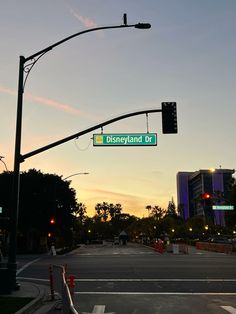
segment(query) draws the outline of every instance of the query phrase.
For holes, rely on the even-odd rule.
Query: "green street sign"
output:
[[[127,133],[125,134],[121,133],[119,134],[93,134],[93,146],[156,146],[157,144],[157,134],[155,133]]]
[[[234,205],[213,205],[212,208],[214,210],[234,210]]]

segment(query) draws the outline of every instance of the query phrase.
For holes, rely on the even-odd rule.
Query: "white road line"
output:
[[[220,296],[218,295],[225,296],[236,296],[236,292],[234,293],[217,293],[211,292],[213,293],[191,292],[148,292],[111,292],[103,291],[105,292],[89,291],[87,291],[82,292],[74,292],[74,294],[83,295],[93,295],[91,294],[98,295],[184,295],[182,296],[189,295],[207,295],[216,296],[214,295]],[[236,312],[233,312],[233,314],[236,314]]]
[[[34,260],[30,262],[29,262],[19,269],[16,273],[17,276],[20,272],[21,272],[26,268],[32,264],[38,261],[39,260],[41,259],[39,258],[38,258]]]
[[[221,306],[221,308],[222,308],[228,312],[232,314],[236,314],[236,308],[235,308],[231,306]]]
[[[51,280],[47,279],[36,278],[26,277],[21,277],[17,276],[17,279],[20,280],[37,281],[44,282],[48,282]]]
[[[138,279],[90,279],[92,278],[86,279],[80,279],[76,278],[75,281],[76,282],[208,282],[206,283],[213,282],[236,282],[236,279],[157,279],[159,278],[153,279],[148,279],[144,278]],[[23,277],[17,276],[17,279],[28,280],[40,281],[49,282],[49,279],[34,278],[28,277]],[[24,269],[20,269],[18,272],[22,271]]]
[[[115,314],[114,312],[110,313],[105,313],[105,305],[95,305],[93,309],[93,312],[91,313],[86,312],[82,312],[82,314]]]
[[[138,279],[131,279],[127,278],[121,279],[115,278],[117,279],[104,279],[106,278],[100,279],[81,279],[78,278],[74,280],[77,282],[236,282],[236,279],[207,279],[209,278],[203,279],[165,279],[161,278],[151,279],[142,278]]]

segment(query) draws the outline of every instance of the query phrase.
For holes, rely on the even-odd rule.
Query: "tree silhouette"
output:
[[[76,209],[77,203],[74,189],[69,187],[70,182],[62,180],[60,176],[53,174],[45,174],[35,169],[31,169],[27,172],[22,172],[20,176],[20,201],[18,223],[18,246],[19,250],[30,251],[34,251],[45,250],[48,236],[50,234],[51,240],[56,241],[56,246],[63,246],[72,242],[72,233],[71,229],[73,221],[72,213]],[[0,193],[0,203],[4,204],[4,209],[7,215],[10,215],[11,205],[11,188],[8,186],[11,185],[13,172],[11,172],[0,174],[0,189],[6,193]],[[50,222],[52,216],[55,220],[55,224],[51,225]]]
[[[177,216],[176,206],[174,202],[173,197],[172,197],[171,201],[169,201],[166,213],[166,216],[178,217]]]

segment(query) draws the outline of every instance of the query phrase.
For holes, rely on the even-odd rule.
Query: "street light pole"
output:
[[[21,143],[22,121],[23,91],[24,93],[24,68],[25,58],[22,56],[20,56],[19,69],[18,87],[17,110],[16,128],[15,145],[14,166],[13,179],[12,194],[10,212],[10,235],[9,239],[8,262],[7,266],[8,268],[8,280],[7,290],[10,290],[10,293],[13,290],[19,289],[19,284],[16,283],[16,272],[17,268],[16,259],[17,235],[18,214],[19,208],[19,197],[20,173],[20,159]]]
[[[7,266],[8,270],[8,281],[6,290],[13,290],[19,288],[19,286],[16,282],[16,272],[17,268],[16,261],[17,233],[18,215],[19,209],[20,165],[22,161],[21,156],[21,144],[22,122],[22,118],[23,96],[25,84],[29,74],[31,70],[37,61],[45,54],[50,51],[54,48],[71,39],[78,36],[89,32],[106,29],[127,28],[133,27],[139,29],[148,29],[152,26],[148,23],[141,23],[130,25],[127,24],[127,18],[125,13],[124,18],[124,25],[110,26],[98,27],[89,29],[76,33],[57,42],[45,48],[26,58],[24,56],[20,56],[19,67],[18,87],[17,106],[16,130],[15,139],[14,169],[13,177],[12,200],[10,211],[10,232],[9,247],[8,262]],[[24,78],[24,73],[27,75]]]

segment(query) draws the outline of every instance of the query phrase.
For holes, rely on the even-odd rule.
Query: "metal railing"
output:
[[[75,309],[73,301],[71,294],[66,278],[66,274],[65,267],[60,265],[52,265],[51,267],[51,271],[52,277],[50,278],[51,286],[51,296],[53,300],[54,298],[54,293],[56,292],[60,294],[62,302],[62,310],[63,314],[79,314],[77,310]]]

